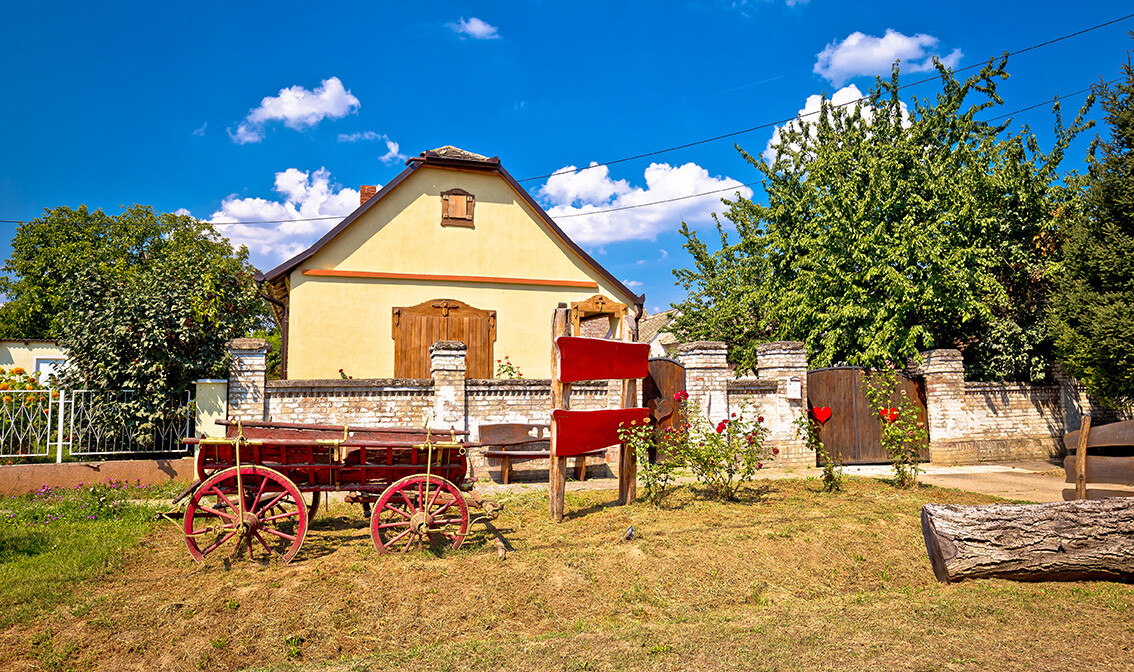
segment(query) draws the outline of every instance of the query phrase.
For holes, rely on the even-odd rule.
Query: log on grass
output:
[[[938,581],[947,583],[976,578],[1000,578],[1024,581],[1134,580],[1134,498],[1121,498],[1096,501],[1059,502],[1031,505],[996,504],[976,506],[929,504],[923,507],[921,517],[923,534],[929,558]]]

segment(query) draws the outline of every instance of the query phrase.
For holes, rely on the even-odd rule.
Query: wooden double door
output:
[[[826,415],[829,408],[829,416],[820,426],[819,437],[828,453],[845,464],[877,464],[890,462],[890,458],[882,447],[878,410],[871,407],[865,392],[866,370],[860,367],[837,367],[809,371],[807,380],[808,404],[818,418]],[[924,381],[899,375],[897,388],[892,399],[896,399],[904,390],[918,408],[917,422],[926,426]],[[928,449],[923,447],[921,459],[928,460]],[[817,462],[821,465],[821,460],[817,455]]]
[[[394,374],[396,378],[426,379],[430,377],[430,346],[437,341],[459,341],[466,344],[466,379],[490,379],[494,377],[493,364],[493,347],[496,336],[496,311],[475,308],[455,299],[433,299],[414,306],[393,308]]]

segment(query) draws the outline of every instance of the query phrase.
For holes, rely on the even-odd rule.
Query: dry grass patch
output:
[[[339,504],[316,520],[301,553],[291,565],[211,562],[200,566],[190,559],[176,528],[166,524],[129,557],[122,572],[85,584],[83,601],[0,633],[0,664],[5,668],[182,670],[186,669],[477,670],[899,669],[926,670],[1089,668],[1134,669],[1134,588],[1112,583],[1019,584],[992,580],[943,587],[934,581],[921,540],[919,511],[926,502],[984,503],[989,497],[933,488],[905,492],[870,479],[851,479],[844,494],[823,494],[816,481],[765,481],[743,491],[743,502],[726,504],[704,501],[685,488],[667,499],[666,508],[612,506],[613,492],[568,493],[566,522],[548,521],[545,495],[516,497],[496,525],[515,550],[502,562],[488,539],[475,535],[463,550],[436,555],[379,556],[358,511]],[[637,536],[622,540],[631,524]]]

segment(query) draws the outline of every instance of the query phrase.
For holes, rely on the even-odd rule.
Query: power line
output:
[[[761,124],[748,128],[678,145],[604,162],[599,162],[572,170],[560,170],[547,174],[528,177],[517,181],[524,182],[548,178],[565,174],[573,174],[600,167],[613,165],[679,150],[778,126],[806,117],[818,115],[820,111],[795,115],[791,117]],[[1031,51],[1130,19],[1134,14],[1129,14],[1118,18],[1004,54],[1007,58]],[[929,77],[900,85],[897,90],[904,89],[937,80],[937,77]],[[864,96],[833,106],[838,107],[845,107],[869,100],[870,96]],[[986,61],[981,61],[969,66],[953,70],[954,74],[985,65]]]

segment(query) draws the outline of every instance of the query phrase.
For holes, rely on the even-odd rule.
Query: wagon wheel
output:
[[[467,533],[469,520],[467,507],[461,492],[452,482],[436,476],[414,475],[399,480],[385,490],[377,503],[371,519],[371,535],[377,550],[382,553],[393,549],[404,552],[413,547],[421,548],[426,541],[458,549]]]
[[[198,561],[229,543],[234,556],[246,551],[251,560],[258,553],[280,557],[285,563],[292,559],[303,543],[308,525],[308,511],[300,492],[293,482],[277,471],[262,466],[250,465],[230,468],[214,473],[199,486],[191,498],[184,517],[184,530],[190,554]],[[237,495],[238,479],[243,485],[243,495]],[[240,515],[240,497],[244,499],[244,515]]]

